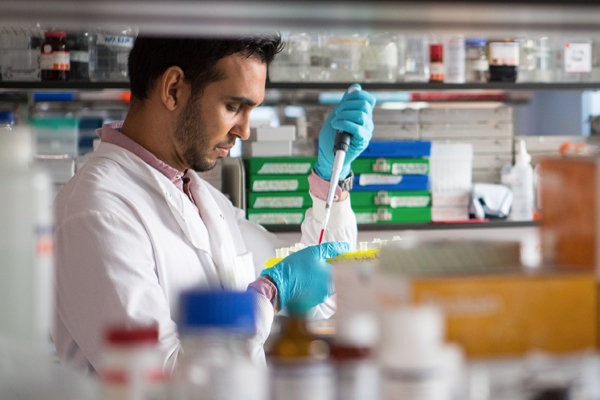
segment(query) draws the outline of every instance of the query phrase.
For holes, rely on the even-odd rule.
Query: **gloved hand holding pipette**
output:
[[[350,173],[350,163],[366,149],[372,136],[374,127],[373,118],[373,111],[376,101],[374,96],[363,90],[359,84],[353,84],[346,92],[338,105],[327,118],[320,132],[319,139],[319,151],[318,160],[315,166],[315,171],[321,178],[330,181],[330,185],[325,207],[325,215],[319,240],[320,244],[329,219],[336,187],[339,180],[347,178]]]

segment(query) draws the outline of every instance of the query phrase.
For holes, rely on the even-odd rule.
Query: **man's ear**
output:
[[[160,92],[160,97],[162,102],[168,110],[173,111],[187,102],[190,94],[190,84],[186,82],[184,73],[180,67],[172,66],[167,69],[163,74],[161,79],[159,88]]]

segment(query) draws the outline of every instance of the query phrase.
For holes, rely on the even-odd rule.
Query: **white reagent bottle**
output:
[[[519,145],[519,150],[516,156],[515,164],[512,168],[511,173],[511,187],[514,196],[512,208],[510,216],[512,221],[533,221],[534,194],[533,169],[530,163],[532,158],[527,152],[526,145],[524,140],[520,140]]]
[[[0,128],[0,278],[0,337],[9,341],[19,348],[23,347],[33,351],[46,350],[51,322],[53,299],[53,283],[52,192],[51,180],[46,172],[31,167],[33,156],[33,137],[27,128],[11,127]]]

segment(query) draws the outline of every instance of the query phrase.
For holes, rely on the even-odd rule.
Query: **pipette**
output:
[[[328,224],[331,212],[331,207],[334,199],[340,176],[351,139],[351,135],[348,133],[337,129],[336,133],[333,150],[335,154],[332,169],[329,188],[325,208],[325,217],[323,222],[319,240],[319,244],[321,244],[325,230]],[[348,93],[358,90],[358,87],[351,87],[348,91]]]

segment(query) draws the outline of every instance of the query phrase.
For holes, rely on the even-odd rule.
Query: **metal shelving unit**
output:
[[[394,223],[372,224],[358,224],[358,231],[393,231],[416,230],[438,230],[461,229],[481,229],[504,228],[534,227],[539,225],[539,221],[517,221],[494,220],[486,222],[452,223]],[[300,225],[262,225],[269,231],[275,233],[300,233]]]
[[[548,90],[557,91],[600,90],[600,82],[556,83],[509,83],[499,82],[456,84],[432,83],[409,83],[400,82],[396,83],[360,83],[365,90],[398,91],[445,91],[452,90],[456,91],[477,90],[531,91],[543,91]],[[88,82],[66,81],[26,82],[0,81],[0,91],[66,91],[89,90],[129,90],[129,82]],[[296,82],[266,82],[266,89],[281,90],[346,90],[350,83]]]

